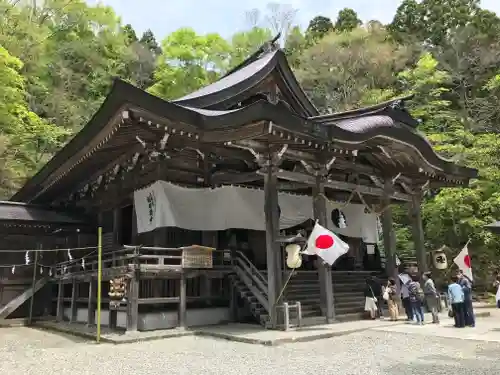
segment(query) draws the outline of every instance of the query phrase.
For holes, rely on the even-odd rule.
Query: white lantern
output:
[[[439,270],[443,270],[448,268],[447,259],[446,255],[443,248],[440,249],[433,252],[433,259],[434,267]]]
[[[300,268],[302,264],[302,259],[300,254],[301,246],[297,244],[288,244],[285,248],[286,254],[287,252],[287,257],[286,262],[288,267],[292,269]]]

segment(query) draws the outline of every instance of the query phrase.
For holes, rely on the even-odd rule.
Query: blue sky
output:
[[[121,17],[124,24],[130,23],[137,30],[138,34],[149,28],[153,31],[159,41],[169,33],[181,27],[191,27],[200,33],[217,32],[226,37],[239,30],[247,29],[249,24],[245,17],[245,13],[252,8],[264,9],[269,2],[288,4],[297,10],[294,23],[306,27],[310,19],[317,15],[323,15],[335,19],[339,10],[346,7],[353,8],[364,22],[375,19],[385,23],[390,22],[401,0],[277,0],[273,1],[265,0],[256,0],[249,2],[233,0],[93,0],[88,0],[89,3],[100,2],[113,7],[117,14]],[[500,0],[483,0],[482,4],[484,8],[500,13]]]

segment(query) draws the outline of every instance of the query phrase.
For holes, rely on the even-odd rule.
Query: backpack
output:
[[[415,282],[411,282],[408,286],[409,292],[411,297],[413,297],[418,300],[423,301],[424,299],[424,293],[422,288],[419,283]]]

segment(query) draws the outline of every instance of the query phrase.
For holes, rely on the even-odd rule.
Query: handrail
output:
[[[264,293],[255,286],[258,284],[253,283],[254,278],[251,278],[251,273],[244,271],[244,267],[235,267],[235,270],[239,277],[257,299],[267,312],[269,312],[269,306],[267,298],[267,292],[264,296]],[[245,269],[248,270],[248,268]]]
[[[236,253],[242,261],[243,260],[246,264],[246,265],[250,270],[252,274],[256,276],[265,287],[267,291],[268,284],[267,283],[267,279],[255,266],[244,254],[243,252],[238,250]]]
[[[265,285],[258,279],[255,276],[247,266],[246,264],[242,262],[240,258],[236,259],[237,265],[237,267],[246,273],[250,279],[251,285],[253,285],[257,286],[260,292],[267,298],[268,292],[268,290],[267,285]]]

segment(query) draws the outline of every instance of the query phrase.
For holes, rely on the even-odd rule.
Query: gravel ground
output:
[[[0,328],[0,374],[39,375],[67,374],[78,375],[82,374],[119,375],[210,374],[265,375],[295,374],[376,375],[382,374],[393,375],[441,375],[445,374],[462,375],[488,375],[500,373],[499,344],[439,338],[423,336],[371,331],[330,339],[272,347],[245,344],[200,337],[187,337],[121,345],[104,344],[98,345],[69,337],[29,328]]]

